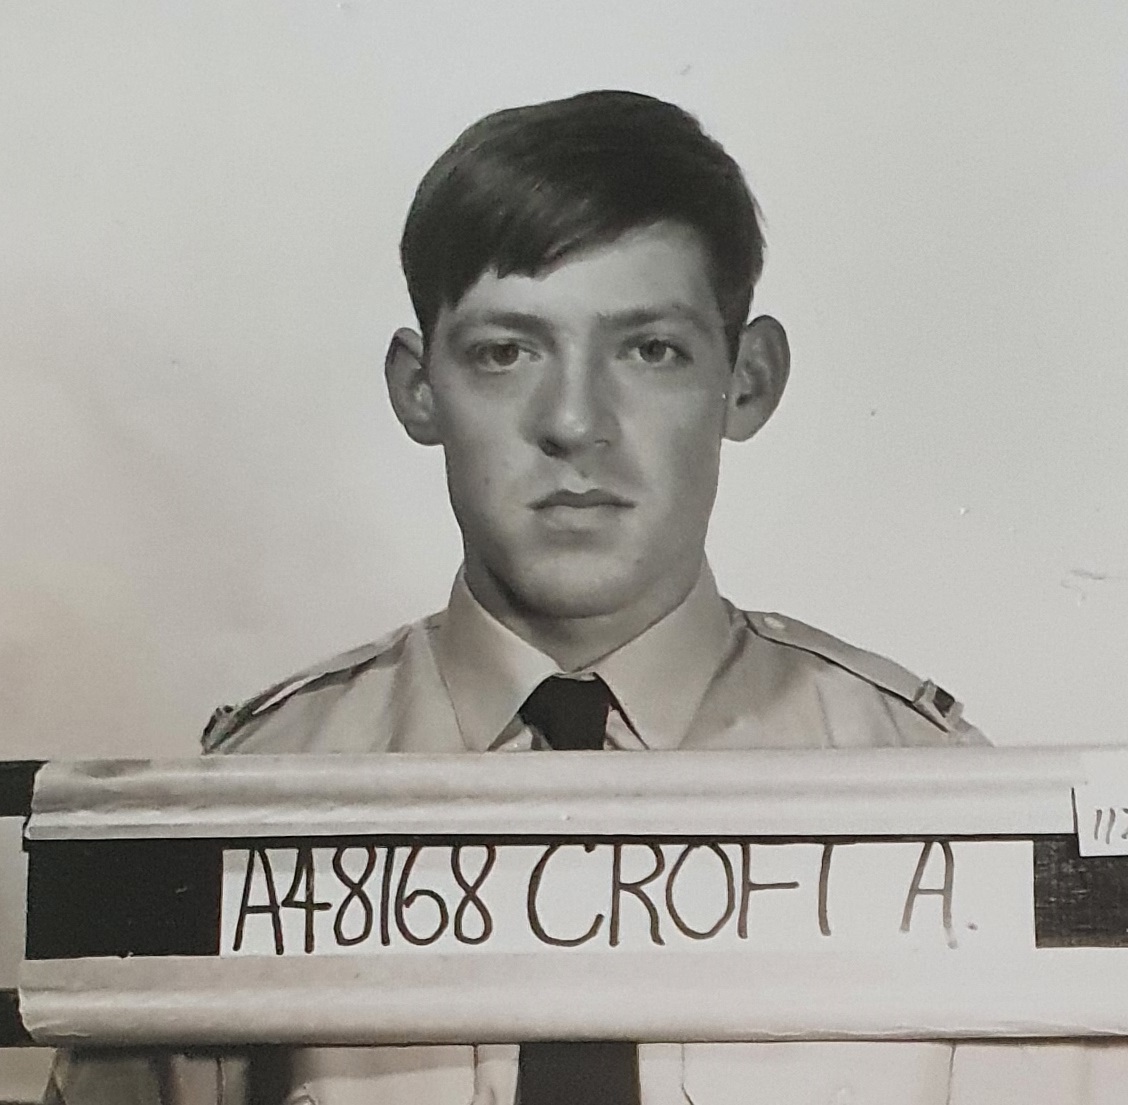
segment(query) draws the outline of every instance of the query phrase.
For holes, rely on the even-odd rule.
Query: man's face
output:
[[[537,276],[484,274],[455,307],[440,312],[426,358],[437,435],[444,448],[450,497],[464,540],[470,587],[496,587],[508,603],[536,617],[576,619],[653,606],[655,620],[680,600],[696,580],[715,493],[731,369],[723,323],[709,276],[707,253],[695,232],[668,223],[629,232],[610,244],[577,253]]]

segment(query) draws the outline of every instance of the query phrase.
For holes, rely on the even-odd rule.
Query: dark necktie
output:
[[[637,1047],[634,1043],[615,1041],[539,1042],[521,1044],[516,1105],[640,1105]],[[598,677],[582,680],[553,676],[540,683],[519,711],[521,718],[539,731],[553,750],[603,749],[607,718],[612,699],[608,686]]]
[[[612,695],[606,683],[599,677],[580,679],[552,676],[540,683],[520,709],[519,714],[524,721],[538,730],[553,750],[602,749]]]

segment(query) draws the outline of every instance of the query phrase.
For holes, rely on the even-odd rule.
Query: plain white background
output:
[[[412,445],[391,418],[380,369],[387,335],[412,320],[395,253],[403,217],[420,174],[464,126],[491,109],[597,87],[626,87],[672,99],[693,111],[743,165],[766,214],[769,255],[755,308],[780,317],[792,336],[795,368],[782,408],[757,440],[727,449],[709,551],[723,590],[744,607],[780,610],[891,657],[950,688],[996,744],[1121,742],[1128,636],[1128,380],[1124,364],[1128,335],[1128,6],[1120,0],[911,3],[600,0],[384,3],[380,0],[4,1],[0,13],[0,740],[4,757],[191,756],[210,709],[442,605],[460,555],[437,452]]]

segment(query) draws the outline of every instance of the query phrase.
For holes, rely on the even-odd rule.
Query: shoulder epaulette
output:
[[[214,711],[202,734],[201,743],[205,754],[218,750],[246,723],[327,677],[346,672],[364,665],[386,651],[396,635],[358,647],[303,670],[272,686],[237,706],[223,705]]]
[[[774,613],[745,612],[749,623],[758,636],[817,655],[904,701],[917,712],[946,732],[956,732],[962,713],[963,705],[948,692],[929,680],[923,680],[904,667],[884,657],[853,646],[829,634],[791,618]]]

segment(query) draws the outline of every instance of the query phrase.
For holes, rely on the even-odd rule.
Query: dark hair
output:
[[[425,338],[429,338],[441,308],[455,305],[485,271],[533,275],[577,249],[612,241],[626,231],[671,219],[699,232],[711,257],[713,282],[730,346],[733,350],[749,311],[753,287],[762,270],[763,244],[758,208],[737,164],[685,110],[655,98],[627,91],[592,91],[565,99],[495,112],[469,127],[427,172],[416,193],[401,240],[401,258],[410,296]]]

